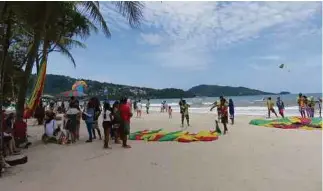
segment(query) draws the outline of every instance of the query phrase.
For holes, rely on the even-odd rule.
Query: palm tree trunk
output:
[[[30,54],[27,55],[27,59],[26,66],[23,76],[19,82],[18,81],[18,86],[19,88],[17,97],[18,99],[16,107],[16,120],[20,120],[23,118],[25,102],[25,99],[28,87],[29,78],[31,74],[32,70],[35,60],[38,55],[38,52],[40,45],[42,34],[45,34],[46,32],[45,28],[50,12],[49,6],[51,2],[44,2],[44,7],[42,13],[39,18],[43,18],[39,24],[35,29],[35,33],[34,38],[33,45],[31,49]]]
[[[23,76],[18,83],[19,90],[17,95],[18,101],[16,107],[16,118],[17,120],[21,120],[23,116],[24,110],[26,93],[27,93],[29,77],[30,77],[35,59],[37,55],[37,51],[38,51],[41,39],[41,33],[39,32],[37,32],[34,37],[34,43],[29,54],[28,55],[26,66]]]

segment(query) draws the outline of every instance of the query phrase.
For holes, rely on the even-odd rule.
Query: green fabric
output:
[[[164,141],[171,141],[175,140],[178,136],[177,134],[183,131],[175,131],[177,132],[173,132],[165,135],[157,141],[163,142]]]

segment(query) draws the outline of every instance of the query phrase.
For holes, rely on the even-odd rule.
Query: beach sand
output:
[[[213,191],[217,190],[236,191],[284,191],[288,190],[297,191],[322,191],[322,140],[321,131],[287,130],[269,128],[247,125],[253,117],[241,116],[236,118],[236,122],[234,126],[229,125],[229,133],[212,142],[197,142],[191,143],[130,141],[132,149],[122,149],[120,145],[112,144],[113,150],[102,150],[103,143],[98,140],[86,145],[86,131],[83,121],[81,126],[82,134],[81,139],[77,144],[68,146],[52,145],[44,145],[39,141],[43,131],[42,127],[32,127],[28,129],[34,143],[32,147],[25,151],[29,160],[27,164],[14,167],[0,181],[1,191],[14,191],[18,190],[43,191],[72,190],[77,191],[100,190],[127,191]],[[180,130],[180,118],[178,113],[173,113],[173,119],[169,119],[166,113],[153,113],[148,116],[144,114],[141,119],[132,118],[131,131],[150,129],[156,129],[163,128],[170,131]],[[191,127],[186,129],[191,132],[202,130],[214,129],[214,114],[191,114]]]

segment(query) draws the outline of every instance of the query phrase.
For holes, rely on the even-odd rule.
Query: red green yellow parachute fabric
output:
[[[37,77],[37,81],[36,82],[32,93],[27,103],[24,111],[24,116],[22,116],[26,119],[30,118],[34,112],[39,102],[44,89],[46,76],[47,60],[43,58],[40,70]]]
[[[156,141],[160,142],[169,141],[174,141],[186,143],[197,141],[213,141],[218,139],[219,135],[217,132],[211,131],[201,131],[195,134],[196,133],[190,133],[186,131],[182,131],[168,132],[164,131],[161,129],[157,130],[153,130],[153,131],[146,130],[142,131],[138,131],[130,134],[129,139],[131,140],[135,140]]]
[[[284,118],[272,120],[258,119],[251,120],[249,124],[259,126],[270,127],[274,128],[289,129],[299,129],[312,130],[317,129],[322,130],[322,119],[320,118],[310,118],[292,117],[287,117],[289,118]]]

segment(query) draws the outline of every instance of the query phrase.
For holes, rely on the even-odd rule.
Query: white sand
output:
[[[11,168],[11,173],[0,180],[0,191],[7,191],[43,191],[72,190],[77,191],[102,190],[125,191],[207,191],[211,190],[240,191],[306,191],[322,191],[322,140],[321,131],[289,130],[275,129],[247,125],[251,117],[237,117],[235,126],[229,126],[229,134],[221,137],[216,141],[207,143],[199,142],[192,143],[162,142],[156,142],[130,141],[133,148],[126,150],[117,145],[112,144],[113,150],[103,150],[101,140],[88,144],[84,143],[86,136],[85,126],[82,127],[82,140],[75,145],[66,146],[52,145],[42,145],[38,140],[29,150],[25,151],[29,158],[29,163]],[[170,131],[174,131],[180,129],[178,114],[174,114],[173,119],[169,120],[167,114],[154,113],[148,116],[144,115],[142,119],[132,119],[132,131],[147,129],[154,129],[163,128]],[[214,128],[213,115],[205,114],[191,114],[191,126],[188,130],[194,132]],[[42,127],[31,127],[28,132],[36,139],[40,139]]]

